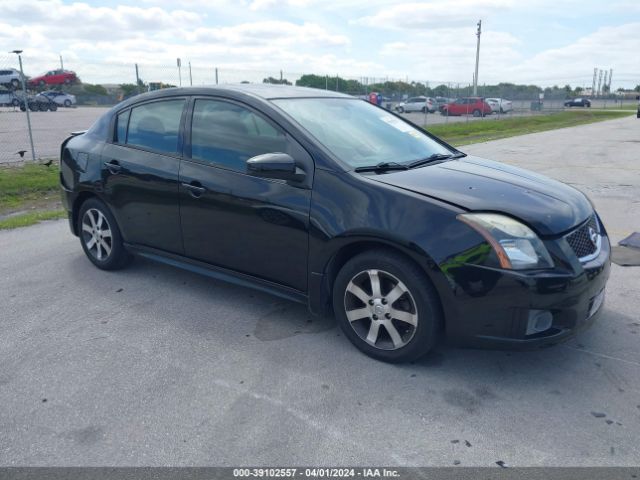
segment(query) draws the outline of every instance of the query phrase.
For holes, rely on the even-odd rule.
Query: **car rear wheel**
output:
[[[11,82],[12,87],[15,89],[19,88],[20,84],[20,81],[17,79],[12,79]]]
[[[474,117],[478,117],[482,116],[482,112],[481,111],[476,109],[476,110],[473,111],[472,114]]]
[[[417,266],[401,255],[385,250],[373,250],[354,257],[345,264],[336,278],[333,291],[333,306],[338,323],[349,340],[364,353],[379,360],[396,363],[415,360],[428,352],[435,343],[442,316],[437,295],[429,280]]]
[[[107,270],[116,270],[124,267],[130,262],[132,257],[126,250],[123,244],[122,237],[115,219],[105,204],[96,198],[91,198],[82,204],[78,217],[77,229],[83,250],[91,262],[100,269]]]
[[[37,107],[39,111],[43,111],[43,112],[48,110],[48,104],[47,104],[43,102],[38,102]]]
[[[71,101],[69,99],[65,99],[64,101],[64,105],[67,109],[68,108],[71,106]]]
[[[51,102],[48,106],[49,110],[53,112],[56,111],[57,111],[57,104],[53,102]]]
[[[12,101],[12,106],[16,107],[20,105],[20,101],[16,98],[15,97]]]

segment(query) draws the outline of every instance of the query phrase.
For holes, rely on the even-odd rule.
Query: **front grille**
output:
[[[570,234],[566,236],[566,240],[578,258],[582,260],[597,253],[600,243],[600,230],[598,222],[594,214],[592,215],[588,222],[583,225]],[[591,238],[590,231],[595,231],[597,235],[597,241],[594,243]]]

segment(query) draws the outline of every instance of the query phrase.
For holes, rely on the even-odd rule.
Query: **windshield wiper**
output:
[[[433,154],[423,159],[417,160],[408,164],[408,168],[412,168],[416,167],[437,161],[441,160],[445,160],[455,158],[461,158],[467,155],[461,152],[458,152],[454,154],[443,154],[439,153]]]
[[[358,167],[353,171],[360,172],[371,172],[369,171],[378,172],[382,172],[392,170],[406,170],[410,167],[396,162],[381,162],[376,165]]]

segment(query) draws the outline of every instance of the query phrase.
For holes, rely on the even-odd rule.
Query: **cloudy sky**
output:
[[[70,0],[22,0],[4,3],[0,20],[0,52],[23,48],[26,73],[32,76],[58,66],[62,54],[66,67],[75,70],[85,81],[122,83],[136,77],[132,65],[139,62],[143,79],[178,82],[176,58],[181,57],[183,80],[188,74],[185,67],[191,61],[194,84],[212,83],[214,67],[219,67],[220,81],[253,80],[284,71],[285,78],[310,72],[353,77],[386,77],[425,81],[471,83],[475,59],[476,23],[481,17],[483,25],[479,82],[484,83],[508,82],[591,86],[594,67],[614,70],[612,88],[634,86],[640,83],[640,0],[428,0],[417,2],[386,0],[102,0],[78,2]],[[15,61],[12,55],[0,54],[0,63],[11,67]]]

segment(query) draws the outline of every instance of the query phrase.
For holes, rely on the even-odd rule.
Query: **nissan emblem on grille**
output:
[[[568,243],[578,258],[582,260],[597,253],[599,249],[599,239],[600,235],[597,220],[595,216],[592,216],[587,223],[578,228],[565,237]]]

